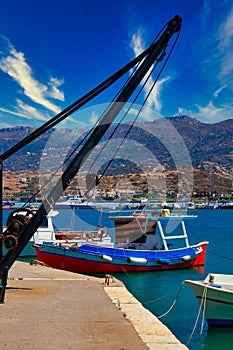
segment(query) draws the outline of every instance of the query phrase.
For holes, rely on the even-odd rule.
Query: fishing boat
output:
[[[185,280],[186,283],[193,291],[200,304],[200,307],[203,307],[203,312],[207,322],[209,326],[220,326],[222,327],[233,326],[233,275],[227,274],[216,274],[210,273],[203,281]]]
[[[54,268],[66,270],[78,273],[110,273],[119,272],[158,271],[184,268],[193,266],[204,265],[206,250],[208,242],[204,241],[194,245],[189,245],[187,233],[185,226],[185,220],[193,219],[194,216],[181,217],[181,216],[158,217],[148,213],[136,213],[129,216],[117,216],[109,217],[115,222],[115,238],[112,246],[101,244],[75,244],[71,242],[67,242],[64,244],[42,244],[38,243],[34,245],[38,260],[47,265]],[[169,230],[174,229],[172,234],[167,235],[165,230]]]

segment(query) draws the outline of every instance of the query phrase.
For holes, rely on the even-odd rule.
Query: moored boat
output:
[[[79,209],[77,208],[84,209],[89,209],[95,207],[95,203],[94,202],[90,202],[85,200],[81,197],[72,197],[64,201],[58,201],[55,205],[55,209],[61,209],[74,208]]]
[[[202,281],[189,280],[185,280],[186,284],[192,289],[198,301],[203,308],[204,315],[209,326],[223,326],[221,327],[233,326],[233,275],[227,274],[215,274],[211,273]]]
[[[108,245],[111,240],[111,237],[106,227],[100,225],[94,230],[85,230],[75,231],[69,230],[55,231],[53,223],[53,217],[59,214],[59,211],[52,210],[44,219],[39,227],[20,254],[20,257],[36,256],[35,250],[33,246],[34,242],[41,243],[45,243],[50,244],[58,242],[59,243],[70,241],[74,243],[82,244],[90,242],[101,243]],[[10,235],[2,236],[3,244],[3,256],[6,256],[7,251],[15,249],[18,244],[18,240],[17,236]],[[20,208],[15,210],[9,215],[8,221],[15,217],[15,215],[19,215],[23,217],[27,216],[28,214],[32,216],[34,215],[34,211],[28,208]],[[8,228],[4,227],[4,231]]]
[[[223,202],[218,204],[217,209],[223,209],[221,210],[227,209],[231,209],[232,211],[233,207],[233,202],[231,201],[227,201],[229,202]]]
[[[66,270],[79,273],[103,273],[149,271],[157,271],[184,268],[194,266],[204,265],[206,249],[208,242],[204,241],[194,245],[189,245],[187,233],[185,227],[184,221],[195,217],[191,216],[183,217],[178,216],[162,217],[157,217],[144,213],[128,216],[122,216],[110,217],[115,223],[115,242],[110,247],[103,244],[84,244],[78,245],[71,242],[65,244],[35,244],[36,253],[39,261],[54,268]],[[174,234],[166,235],[166,229],[162,226],[170,224],[175,230]],[[182,229],[177,233],[176,228]]]

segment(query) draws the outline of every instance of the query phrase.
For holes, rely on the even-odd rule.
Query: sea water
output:
[[[188,348],[192,350],[230,350],[233,346],[233,328],[210,328],[205,321],[202,326],[202,315],[200,316],[195,330],[191,339],[190,336],[193,331],[196,320],[198,315],[199,305],[192,291],[184,282],[185,279],[204,279],[208,273],[214,273],[233,274],[233,210],[211,210],[203,209],[201,210],[192,210],[189,214],[199,216],[194,220],[186,221],[186,226],[190,244],[195,244],[207,239],[209,243],[207,250],[205,266],[203,267],[157,272],[127,273],[115,274],[116,277],[122,281],[130,292],[149,310],[155,315],[159,317],[164,314],[166,315],[159,319],[168,327],[184,345],[189,341]],[[82,209],[72,210],[60,209],[58,215],[53,218],[54,223],[57,230],[67,229],[80,231],[85,230],[93,230],[99,225],[103,225],[107,227],[110,233],[114,234],[114,228],[113,221],[108,219],[110,215],[126,215],[130,212],[123,211],[119,212],[106,210]],[[8,211],[3,211],[3,221],[7,219]],[[167,315],[166,313],[171,308]]]
[[[233,274],[233,210],[195,210],[189,213],[199,215],[196,220],[187,221],[186,226],[189,236],[190,243],[194,244],[204,240],[208,240],[209,244],[207,248],[206,261],[204,267],[158,272],[130,274],[118,274],[117,278],[121,279],[131,293],[148,309],[155,315],[158,316],[165,314],[174,303],[174,306],[169,313],[160,319],[175,335],[183,344],[187,343],[193,331],[199,309],[199,304],[191,289],[182,282],[186,279],[203,280],[208,273],[214,273]],[[188,344],[188,348],[192,350],[229,350],[233,348],[233,328],[210,328],[205,321],[202,327],[202,314],[191,339]]]

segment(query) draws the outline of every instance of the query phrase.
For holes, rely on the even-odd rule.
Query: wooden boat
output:
[[[204,281],[187,280],[185,281],[193,291],[200,304],[203,308],[205,315],[206,320],[209,326],[223,326],[221,327],[233,326],[233,275],[228,274],[216,274],[210,273]]]
[[[66,270],[78,273],[103,273],[149,271],[156,271],[185,268],[193,266],[204,265],[206,249],[208,242],[204,241],[190,247],[184,221],[194,217],[189,216],[183,217],[178,216],[162,217],[155,217],[149,214],[142,213],[129,216],[122,216],[110,217],[115,223],[115,243],[110,246],[106,246],[104,244],[76,244],[67,242],[64,244],[40,244],[38,243],[34,245],[38,260],[45,264],[54,268]],[[169,225],[175,229],[174,234],[166,235],[163,225]],[[173,248],[173,243],[177,243],[175,248]],[[178,228],[180,233],[176,232]]]

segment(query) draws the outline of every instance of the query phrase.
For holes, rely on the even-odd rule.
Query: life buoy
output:
[[[97,235],[100,240],[103,238],[107,237],[109,233],[107,228],[105,226],[102,226],[98,227],[97,231]]]

